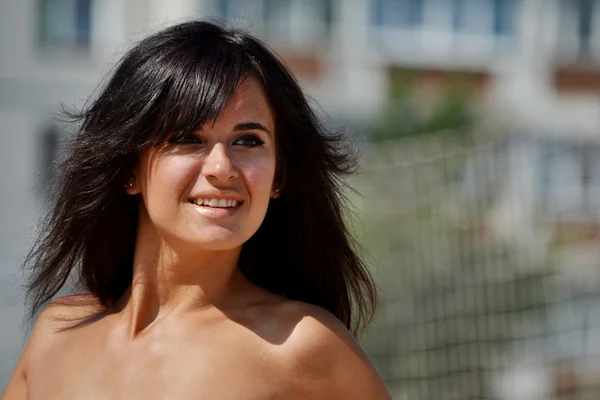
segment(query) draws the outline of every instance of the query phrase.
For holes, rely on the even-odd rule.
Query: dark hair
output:
[[[376,292],[371,276],[355,249],[355,244],[343,218],[346,202],[344,176],[354,171],[355,159],[346,145],[343,133],[329,134],[318,120],[293,76],[265,45],[247,33],[211,22],[192,21],[168,28],[141,41],[126,54],[97,98],[80,112],[65,114],[79,124],[62,165],[62,174],[56,183],[52,206],[39,237],[24,264],[32,270],[28,288],[31,316],[52,299],[65,284],[74,269],[78,284],[96,297],[104,310],[115,304],[131,284],[138,204],[134,196],[125,195],[124,185],[142,151],[165,142],[174,132],[191,133],[217,116],[243,79],[251,75],[260,79],[274,111],[277,137],[277,182],[282,189],[280,198],[271,201],[265,219],[259,229],[243,246],[238,267],[254,283],[277,294],[323,307],[335,315],[356,335],[372,319],[376,300]]]

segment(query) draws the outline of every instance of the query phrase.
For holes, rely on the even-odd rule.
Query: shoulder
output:
[[[40,356],[50,349],[54,347],[60,342],[62,338],[69,336],[71,332],[72,328],[84,321],[95,313],[100,309],[96,300],[92,295],[81,294],[62,297],[55,299],[42,310],[37,318],[26,345],[23,354],[24,367],[27,369],[30,363],[35,363]]]
[[[74,321],[84,319],[92,310],[97,309],[97,303],[91,295],[74,295],[57,299],[46,306],[38,316],[24,348],[4,393],[3,399],[21,399],[26,397],[26,389],[30,371],[53,349],[64,335],[65,330]]]
[[[286,302],[280,306],[280,311],[296,322],[283,346],[285,367],[296,377],[298,385],[311,394],[315,398],[374,399],[391,399],[377,371],[355,339],[342,323],[332,314],[320,307],[302,302]]]
[[[38,336],[43,333],[48,334],[51,336],[59,332],[68,330],[79,323],[96,314],[102,309],[95,296],[88,294],[77,294],[60,297],[55,299],[44,308],[37,318],[32,333],[32,339],[34,335]]]

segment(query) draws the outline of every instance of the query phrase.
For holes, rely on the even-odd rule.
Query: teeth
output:
[[[207,206],[218,208],[228,208],[235,207],[239,204],[237,200],[229,199],[196,199],[191,201],[195,204],[202,206],[202,205]]]

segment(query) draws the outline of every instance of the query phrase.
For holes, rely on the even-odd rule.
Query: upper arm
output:
[[[67,306],[64,299],[57,299],[43,310],[40,314],[19,359],[7,386],[0,400],[22,400],[27,398],[27,383],[28,373],[30,366],[36,363],[48,348],[54,346],[57,334],[64,323],[60,318],[68,318],[72,313],[72,307]]]
[[[331,398],[384,400],[392,399],[381,377],[375,367],[364,352],[355,341],[351,344],[336,338],[331,340],[331,350],[323,354],[321,358],[327,357],[331,360],[330,367],[332,384],[329,389],[329,394]]]
[[[23,351],[15,369],[2,396],[1,400],[22,400],[27,398],[26,391],[26,378],[24,365],[25,351]]]
[[[290,344],[293,349],[292,354],[294,369],[294,374],[300,381],[300,385],[310,394],[309,398],[321,399],[378,400],[387,400],[391,397],[384,383],[376,369],[360,346],[339,320],[323,310],[314,311],[299,322],[290,337]]]
[[[48,313],[44,310],[40,315],[28,340],[22,351],[15,368],[2,397],[1,400],[21,400],[27,398],[27,367],[30,362],[30,355],[34,353],[40,339],[44,335],[40,333],[46,323],[43,321]]]

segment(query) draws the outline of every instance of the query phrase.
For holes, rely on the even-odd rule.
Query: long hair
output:
[[[118,65],[97,97],[80,111],[66,114],[79,127],[73,137],[61,167],[50,209],[39,237],[24,263],[31,273],[27,288],[32,316],[56,295],[70,277],[75,277],[81,289],[93,295],[105,311],[121,298],[132,282],[138,201],[124,192],[124,184],[143,151],[166,141],[175,132],[195,132],[206,122],[217,117],[242,80],[248,76],[255,76],[261,81],[274,112],[277,138],[276,179],[282,195],[271,202],[264,220],[256,233],[243,245],[238,267],[255,284],[287,298],[321,306],[336,315],[356,336],[372,318],[376,301],[375,287],[366,266],[357,253],[354,241],[345,222],[345,176],[353,172],[357,163],[342,133],[328,133],[311,108],[296,80],[266,45],[243,31],[225,28],[216,22],[193,21],[170,27],[143,40],[129,51]]]

